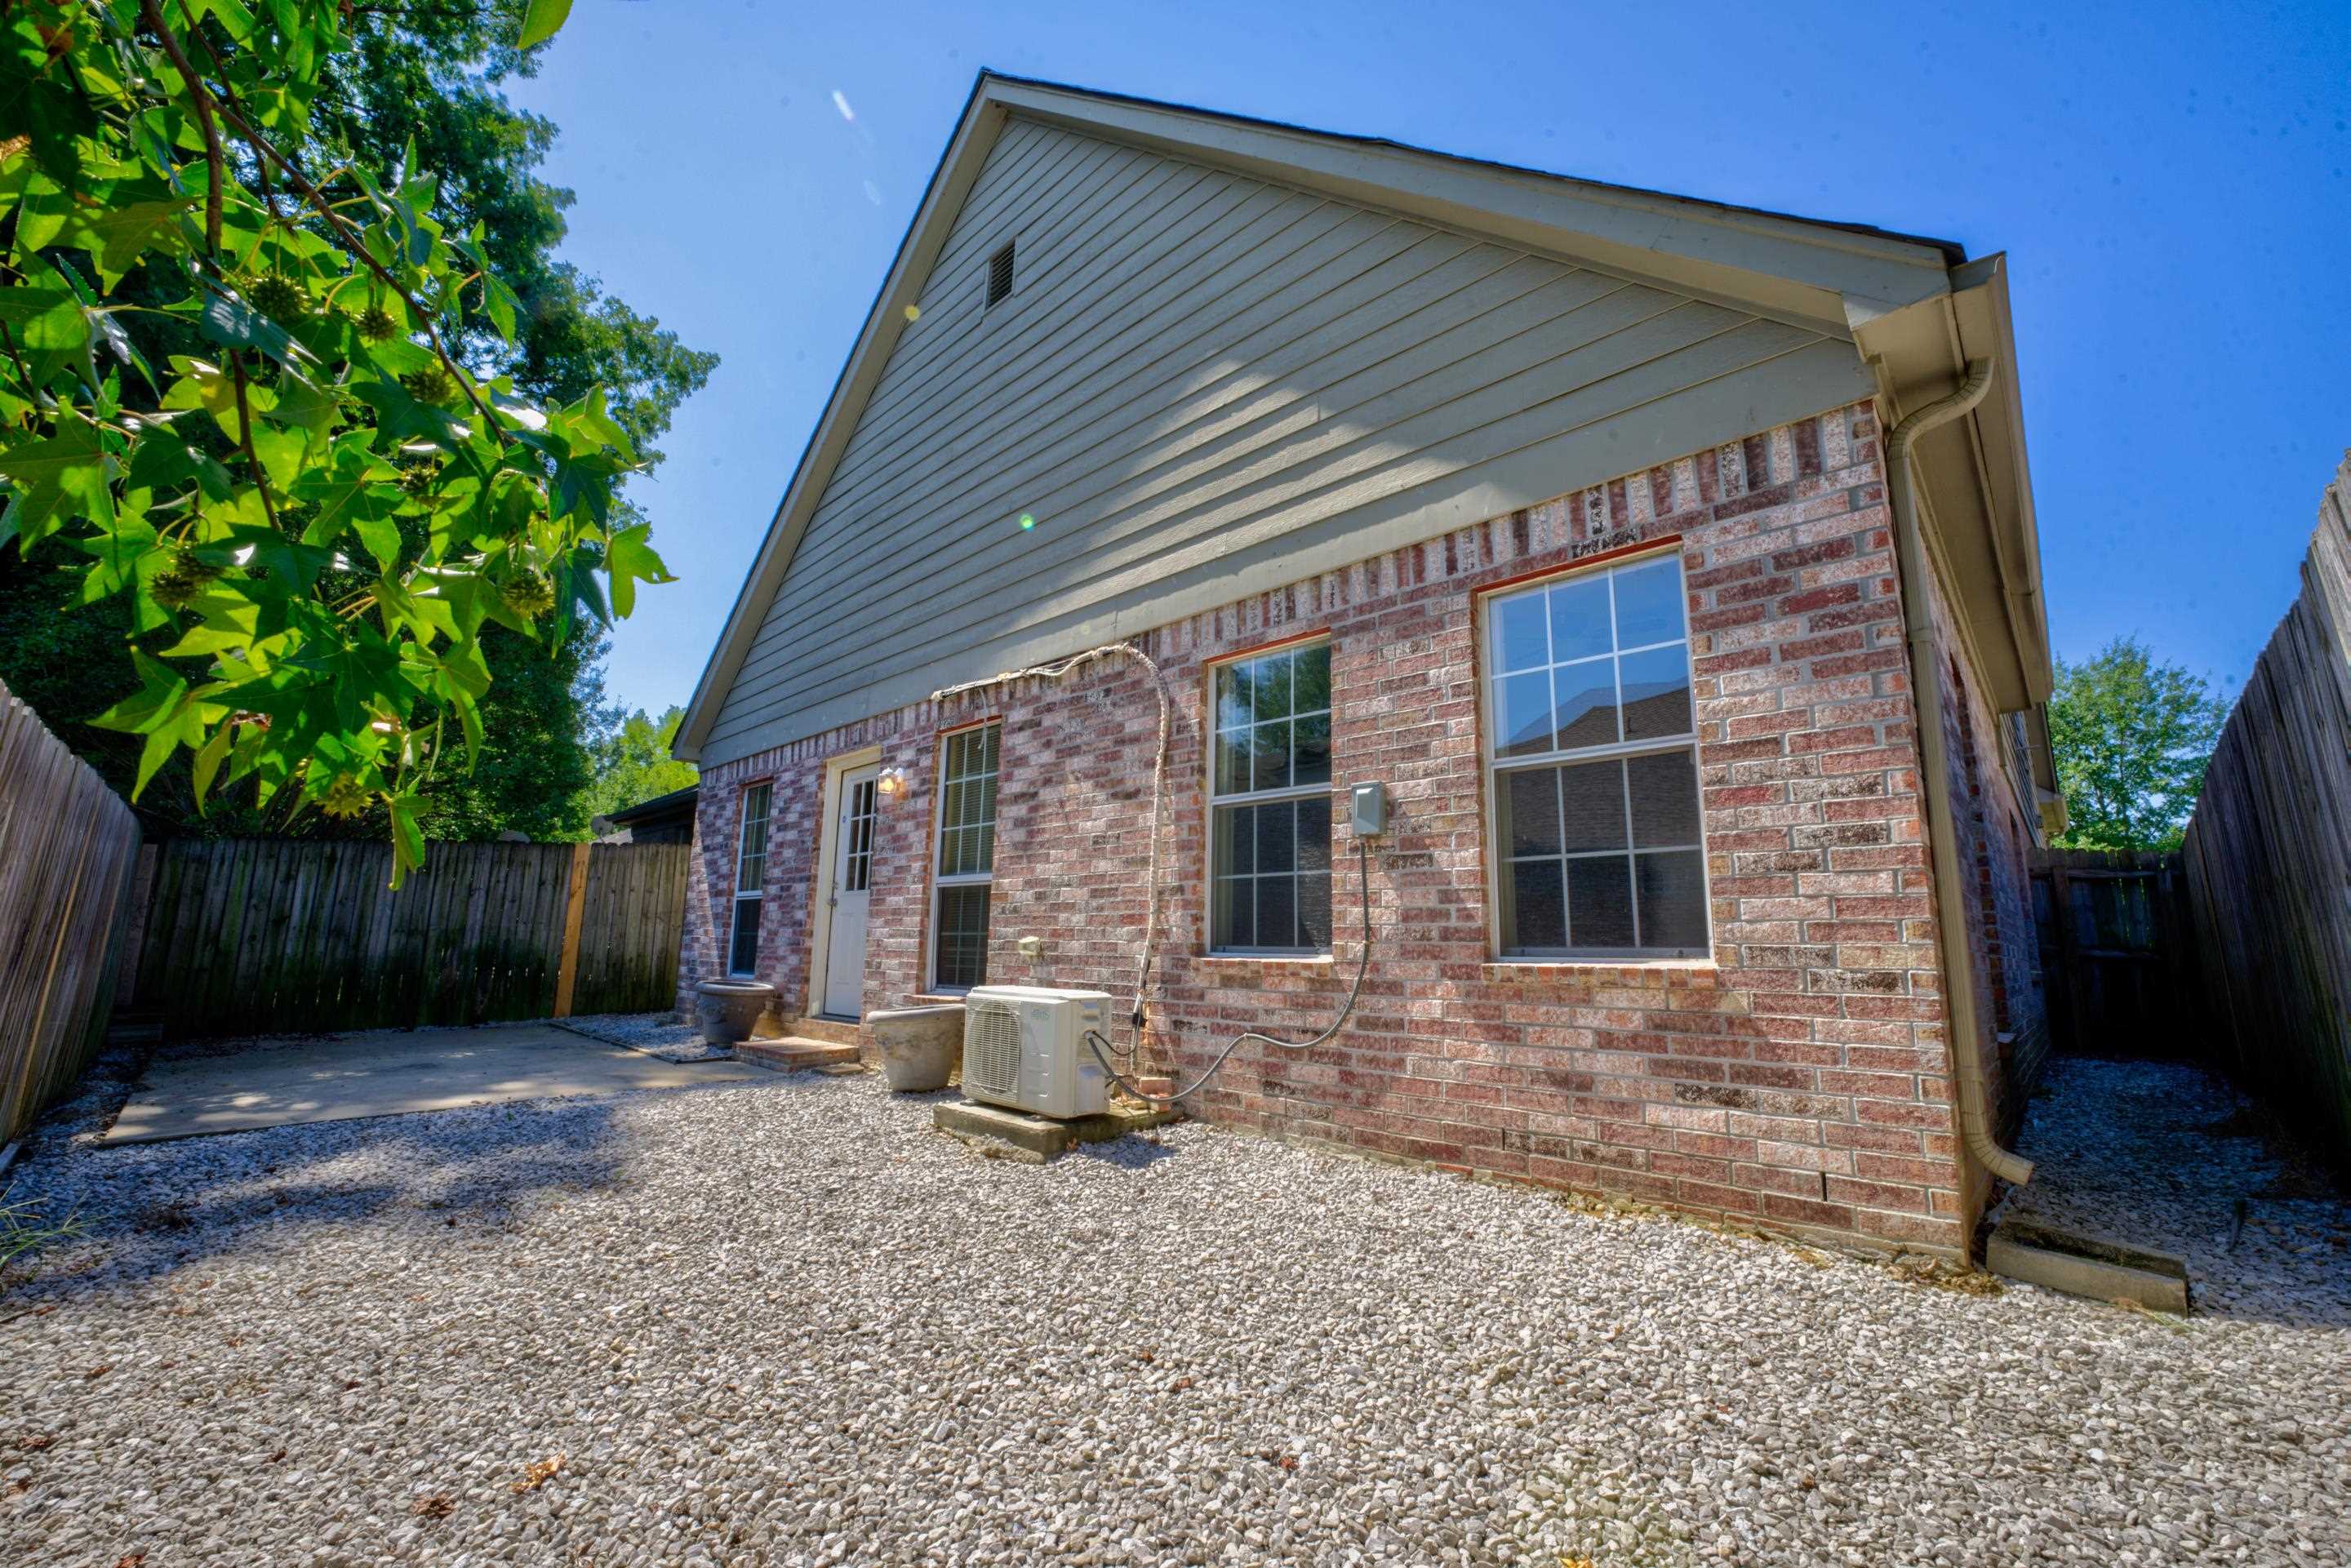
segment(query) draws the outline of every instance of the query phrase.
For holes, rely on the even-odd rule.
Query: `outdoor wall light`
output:
[[[894,766],[883,768],[877,779],[877,789],[882,797],[895,798],[904,794],[907,788],[907,779],[903,768]]]

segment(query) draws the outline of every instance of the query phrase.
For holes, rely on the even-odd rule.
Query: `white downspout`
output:
[[[1983,398],[1992,381],[1993,364],[1988,358],[1970,361],[1961,388],[1906,415],[1889,433],[1886,448],[1887,490],[1894,516],[1897,562],[1904,592],[1906,631],[1928,816],[1939,940],[1945,979],[1946,1019],[1955,1071],[1959,1119],[1969,1153],[1994,1175],[2019,1186],[2030,1181],[2033,1164],[1994,1142],[1990,1124],[1965,918],[1965,892],[1959,873],[1942,715],[1943,677],[1933,647],[1929,569],[1911,479],[1911,453],[1919,436],[1970,412]]]

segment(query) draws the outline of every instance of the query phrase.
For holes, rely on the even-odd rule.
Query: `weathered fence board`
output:
[[[685,845],[437,843],[399,892],[391,891],[392,852],[387,844],[342,841],[219,840],[172,841],[155,848],[131,987],[137,1006],[157,1011],[173,1035],[272,1033],[519,1019],[556,1015],[574,871],[582,878],[572,1012],[643,1011],[672,1007],[689,852]]]
[[[2207,983],[2230,1068],[2351,1168],[2351,452],[2324,493],[2299,596],[2257,662],[2220,739],[2189,830],[2185,857]]]
[[[2086,1054],[2169,1058],[2210,1055],[2181,861],[2178,854],[2061,849],[2038,852],[2032,865],[2034,911],[2053,1050]]]
[[[681,944],[690,846],[675,842],[608,846],[629,849],[630,855],[606,855],[603,846],[590,858],[579,948],[579,977],[572,1011],[582,1014],[634,1010],[672,1005],[676,983],[677,956]]]
[[[140,831],[130,808],[23,705],[0,685],[0,1145],[11,1140],[77,1078],[104,1033],[110,1007],[119,931],[138,856]]]

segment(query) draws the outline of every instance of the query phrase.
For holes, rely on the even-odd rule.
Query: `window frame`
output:
[[[930,858],[929,928],[925,945],[925,995],[962,996],[975,988],[971,985],[941,983],[937,972],[946,889],[977,886],[987,887],[991,923],[994,851],[993,832],[1000,819],[1002,758],[1002,716],[993,716],[938,731],[936,738],[936,785],[932,804],[933,831]],[[949,780],[948,761],[955,738],[986,730],[992,727],[998,731],[996,768],[983,776],[998,780],[997,805],[986,824],[992,830],[987,871],[947,874],[942,868],[946,845],[945,807]],[[987,985],[985,947],[977,985]]]
[[[764,894],[770,845],[773,811],[773,779],[761,779],[744,784],[738,792],[737,848],[733,862],[729,929],[725,974],[729,978],[756,978],[757,951],[757,922],[755,917],[753,954],[748,967],[735,967],[735,956],[741,927],[743,904],[747,902],[764,906]],[[761,831],[759,876],[748,891],[742,886],[747,840],[752,819],[747,806],[755,792],[760,796],[761,809],[758,819]]]
[[[1512,579],[1479,591],[1473,623],[1473,644],[1486,862],[1487,962],[1523,966],[1682,964],[1713,961],[1714,923],[1703,781],[1698,772],[1699,727],[1687,580],[1681,538],[1677,536]],[[1681,575],[1679,643],[1685,651],[1691,693],[1689,728],[1681,734],[1510,757],[1498,755],[1499,725],[1494,691],[1501,675],[1493,642],[1494,610],[1504,601],[1581,578],[1615,574],[1668,559],[1676,561]],[[1635,931],[1638,931],[1639,890],[1635,857],[1641,852],[1698,852],[1700,908],[1705,924],[1704,946],[1675,947],[1568,946],[1557,951],[1510,952],[1503,920],[1503,882],[1516,858],[1567,860],[1618,856],[1627,862]],[[1621,851],[1564,852],[1555,856],[1511,857],[1503,841],[1499,792],[1505,775],[1518,771],[1679,754],[1688,756],[1696,800],[1698,838],[1694,845],[1633,847],[1631,780],[1625,773],[1627,846]],[[1675,645],[1673,641],[1616,647],[1613,586],[1610,658]],[[1624,711],[1622,667],[1616,671],[1616,712]]]
[[[1331,714],[1333,731],[1332,777],[1322,784],[1290,785],[1276,789],[1220,795],[1217,788],[1218,724],[1217,678],[1220,670],[1278,654],[1296,654],[1318,645],[1332,649],[1334,641],[1328,628],[1307,632],[1215,658],[1203,664],[1203,775],[1205,860],[1203,863],[1200,953],[1211,958],[1290,960],[1328,958],[1334,949],[1331,941],[1320,947],[1264,946],[1220,946],[1215,941],[1215,904],[1217,883],[1218,808],[1321,798],[1327,803],[1336,800],[1339,786],[1335,738],[1337,696],[1334,664],[1332,673]]]

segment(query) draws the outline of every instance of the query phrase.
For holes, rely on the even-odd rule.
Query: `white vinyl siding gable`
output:
[[[996,142],[846,444],[716,716],[702,758],[716,763],[917,699],[933,688],[1212,607],[1258,580],[1289,580],[1851,399],[1867,386],[1850,346],[1798,328],[1325,198],[1017,118]],[[987,307],[989,260],[1015,245],[1014,294]]]

